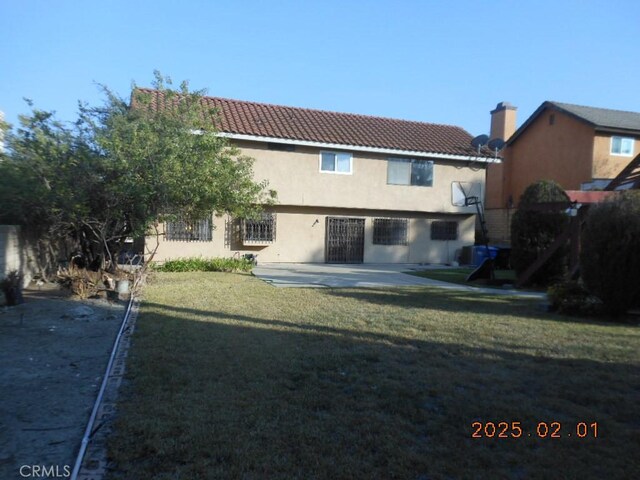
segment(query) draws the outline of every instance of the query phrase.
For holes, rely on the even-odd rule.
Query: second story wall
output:
[[[531,184],[540,180],[556,180],[563,188],[573,190],[580,189],[580,184],[592,180],[592,168],[594,128],[562,112],[547,110],[540,114],[514,142],[509,145],[504,153],[504,192],[501,205],[495,206],[502,209],[511,197],[515,207],[525,189]]]
[[[613,179],[628,165],[631,160],[640,153],[640,139],[634,135],[613,133],[599,133],[595,134],[592,175],[592,179]],[[615,144],[613,140],[616,136]]]
[[[466,163],[434,160],[432,186],[397,185],[388,183],[388,155],[364,152],[354,152],[295,146],[295,151],[281,151],[269,149],[268,144],[256,142],[235,142],[244,154],[254,158],[254,176],[256,180],[268,179],[270,187],[278,192],[278,203],[282,205],[368,209],[444,213],[475,213],[475,207],[453,207],[452,202],[451,185],[453,181],[477,184],[482,197],[485,177],[484,164],[475,164],[469,167]],[[321,155],[322,151],[332,153],[351,153],[350,173],[343,172],[331,173],[321,171]]]

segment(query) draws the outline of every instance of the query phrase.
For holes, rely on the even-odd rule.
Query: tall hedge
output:
[[[513,217],[511,227],[511,255],[510,262],[517,275],[521,274],[537,259],[539,255],[549,247],[568,225],[569,219],[563,208],[559,208],[555,211],[541,211],[529,209],[531,206],[542,203],[559,202],[568,205],[569,199],[565,192],[556,182],[543,180],[529,186],[521,196],[518,208]],[[568,248],[562,247],[531,277],[529,283],[539,285],[548,285],[559,279],[566,272],[568,253]]]
[[[580,261],[582,277],[590,292],[600,298],[608,312],[615,317],[625,313],[631,307],[640,306],[640,191],[627,191],[611,200],[590,207],[582,237],[582,246]]]

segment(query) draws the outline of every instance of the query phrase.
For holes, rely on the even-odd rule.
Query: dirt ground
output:
[[[24,290],[25,304],[13,307],[0,306],[0,478],[9,480],[37,476],[35,467],[46,468],[50,478],[68,478],[71,471],[106,368],[113,344],[123,318],[126,306],[126,301],[87,300],[81,301],[71,298],[53,284]],[[4,299],[0,293],[0,305],[4,305]]]

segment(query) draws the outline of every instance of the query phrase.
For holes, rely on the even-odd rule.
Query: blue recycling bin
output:
[[[489,247],[489,252],[487,252],[487,247],[482,245],[477,245],[473,247],[473,252],[472,265],[478,266],[484,262],[488,258],[494,259],[497,257],[499,248],[495,247]]]

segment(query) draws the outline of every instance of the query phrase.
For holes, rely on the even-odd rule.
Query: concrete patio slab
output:
[[[546,294],[535,292],[523,292],[518,290],[474,287],[444,282],[412,275],[404,273],[413,270],[441,269],[448,267],[440,265],[401,264],[359,264],[355,265],[335,264],[316,264],[269,263],[256,266],[253,270],[253,274],[262,280],[271,284],[276,287],[291,288],[320,288],[324,287],[337,288],[361,287],[365,288],[388,287],[429,286],[460,291],[499,295],[506,295],[539,298],[544,298]]]

